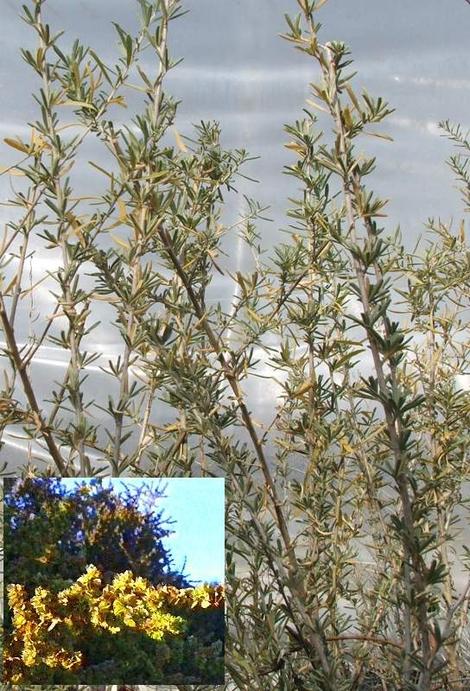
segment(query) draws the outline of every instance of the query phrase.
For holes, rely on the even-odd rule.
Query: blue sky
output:
[[[165,496],[160,499],[159,506],[164,509],[164,518],[170,518],[176,522],[170,526],[174,533],[164,540],[165,547],[171,552],[176,569],[182,569],[186,558],[185,573],[191,581],[212,581],[223,582],[224,578],[224,480],[219,478],[210,479],[192,478],[182,478],[146,479],[134,478],[118,479],[102,478],[103,486],[112,485],[119,491],[124,485],[138,487],[152,483],[166,485]],[[78,482],[90,482],[90,479],[62,479],[65,487],[73,487]]]

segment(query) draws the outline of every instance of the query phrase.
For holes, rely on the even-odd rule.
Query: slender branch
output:
[[[343,634],[345,635],[333,636],[327,636],[326,639],[328,641],[356,641],[354,640],[360,641],[371,642],[378,645],[383,646],[388,646],[393,647],[399,650],[403,650],[405,646],[401,643],[387,639],[375,636],[371,636],[356,634]]]
[[[158,231],[163,244],[185,288],[201,327],[205,332],[209,342],[220,364],[226,379],[236,399],[243,421],[251,440],[263,474],[268,492],[274,509],[276,519],[290,565],[291,573],[301,594],[301,598],[305,601],[306,593],[302,582],[299,577],[299,566],[282,507],[262,445],[259,439],[250,413],[246,405],[235,370],[235,362],[225,359],[223,345],[213,330],[186,274],[173,247],[171,239],[166,229],[160,226]],[[315,631],[312,635],[312,642],[325,674],[329,676],[331,671],[325,646],[319,633]],[[320,631],[319,622],[316,622],[315,628]]]
[[[20,377],[24,392],[36,422],[39,431],[42,435],[46,444],[50,454],[62,476],[67,476],[67,471],[66,465],[57,446],[50,429],[45,422],[43,418],[29,377],[17,346],[14,331],[10,323],[5,307],[3,297],[0,293],[0,318],[11,358],[14,366]]]
[[[401,452],[398,433],[395,419],[387,405],[383,405],[391,446],[395,459],[398,473],[397,483],[402,504],[405,524],[410,537],[414,532],[414,523],[406,473],[407,469],[406,459]],[[341,104],[337,87],[337,78],[335,62],[331,48],[328,44],[325,48],[326,66],[322,69],[332,89],[331,113],[334,118],[339,140],[340,153],[343,159],[346,172],[348,168],[346,157],[347,151],[347,141],[343,121]],[[410,608],[411,594],[411,584],[410,563],[416,563],[415,556],[411,554],[408,540],[404,540],[404,564],[405,586],[407,593],[405,605],[405,652],[404,675],[407,680],[410,676],[411,654],[412,647],[411,630],[411,612]],[[388,389],[382,360],[376,342],[371,333],[367,330],[367,335],[380,391],[385,400],[388,395]],[[356,222],[348,173],[344,173],[343,182],[343,191],[349,227],[353,241],[357,243],[356,230]],[[367,284],[367,280],[357,257],[353,256],[353,263],[359,287],[362,305],[365,313],[370,315],[370,308]],[[426,661],[430,658],[429,634],[426,621],[422,621],[422,630],[423,654]]]
[[[129,393],[129,370],[132,351],[132,336],[135,325],[135,313],[131,307],[127,318],[126,329],[127,337],[123,355],[120,377],[120,384],[119,395],[120,405],[119,410],[115,412],[115,438],[112,462],[113,474],[120,474],[121,451],[125,411],[121,408]],[[163,81],[166,74],[167,68],[164,58],[167,50],[169,13],[172,0],[163,0],[163,8],[160,29],[159,54],[159,64],[157,77],[155,81],[153,93],[151,93],[152,106],[152,124],[155,131],[160,111]],[[132,274],[132,285],[131,294],[134,294],[137,288],[140,276],[140,268],[143,249],[142,236],[148,212],[147,207],[143,204],[139,223],[140,231],[135,230],[133,259],[130,267]],[[119,152],[116,146],[113,146],[113,153],[119,161]],[[150,180],[146,185],[148,192],[151,187]]]

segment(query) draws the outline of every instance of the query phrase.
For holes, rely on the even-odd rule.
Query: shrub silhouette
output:
[[[56,478],[29,478],[16,482],[6,479],[5,498],[5,583],[20,583],[31,593],[36,586],[44,586],[57,591],[80,576],[88,564],[94,564],[104,575],[104,580],[109,583],[114,575],[130,569],[134,575],[148,579],[151,584],[166,583],[181,587],[190,586],[184,575],[172,569],[170,556],[161,541],[172,532],[156,507],[162,494],[161,488],[129,489],[118,495],[113,488],[105,487],[98,478],[69,492]],[[144,490],[147,495],[146,505],[153,504],[153,508],[145,509],[138,505]]]

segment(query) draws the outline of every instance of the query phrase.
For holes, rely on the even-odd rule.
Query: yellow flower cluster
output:
[[[51,667],[61,667],[65,669],[75,669],[79,667],[82,661],[81,653],[67,650],[61,646],[59,640],[51,633],[61,619],[54,610],[54,596],[42,587],[36,588],[34,596],[28,600],[25,588],[20,585],[14,584],[8,586],[7,591],[9,604],[12,610],[12,621],[14,629],[11,640],[7,640],[4,655],[4,681],[10,681],[14,683],[22,683],[25,667],[32,667],[41,662]]]
[[[55,594],[41,587],[36,588],[33,596],[28,599],[25,587],[13,583],[7,587],[8,600],[12,613],[13,632],[6,644],[4,659],[4,681],[18,684],[23,681],[26,669],[42,662],[48,666],[72,670],[79,669],[83,662],[81,652],[65,648],[63,642],[79,636],[91,626],[104,629],[113,634],[118,634],[124,626],[143,633],[156,640],[161,640],[166,634],[179,635],[185,630],[185,620],[180,616],[176,616],[169,611],[172,607],[180,610],[197,608],[220,607],[224,606],[224,588],[207,586],[182,589],[170,586],[155,587],[142,577],[134,577],[130,571],[117,575],[110,585],[103,586],[100,572],[94,565],[90,565],[85,573],[70,587]]]

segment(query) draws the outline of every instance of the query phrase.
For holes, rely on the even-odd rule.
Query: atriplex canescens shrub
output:
[[[23,13],[38,41],[37,49],[22,51],[27,62],[38,75],[40,114],[28,140],[6,140],[23,157],[9,172],[15,175],[14,217],[8,225],[2,247],[4,279],[0,309],[9,367],[2,394],[3,423],[41,444],[51,472],[89,475],[107,467],[114,474],[225,474],[227,483],[229,614],[228,688],[333,690],[358,689],[378,678],[383,689],[457,689],[465,671],[465,656],[460,643],[467,620],[469,587],[455,581],[456,570],[465,571],[465,553],[456,553],[456,534],[463,521],[463,487],[468,478],[469,398],[460,383],[469,370],[468,319],[470,263],[463,225],[430,220],[426,242],[410,253],[397,233],[388,238],[379,223],[387,205],[365,185],[376,161],[357,148],[363,135],[384,136],[376,127],[391,111],[383,99],[361,92],[349,70],[351,60],[344,43],[323,41],[316,15],[325,0],[291,0],[300,14],[288,17],[287,39],[315,65],[318,75],[302,118],[286,128],[295,160],[286,170],[300,188],[289,209],[289,234],[280,235],[269,260],[262,255],[257,227],[263,208],[248,199],[244,217],[231,228],[223,221],[224,200],[248,155],[244,150],[224,151],[217,123],[200,123],[191,137],[176,136],[176,148],[167,135],[176,118],[176,102],[163,90],[166,73],[174,66],[167,49],[171,21],[182,13],[179,0],[139,0],[141,27],[135,34],[116,26],[123,57],[106,65],[97,53],[78,42],[68,51],[43,18],[44,0],[31,0]],[[62,267],[49,278],[52,305],[45,313],[34,314],[35,285],[28,285],[27,266],[39,240]],[[47,402],[38,398],[30,367],[45,342],[61,349],[67,359],[63,379],[54,385]],[[81,197],[73,176],[85,139],[90,137],[106,152],[107,164],[91,163],[101,176],[94,199]],[[108,361],[94,351],[92,331],[104,301],[108,302],[121,353]],[[450,162],[469,206],[468,138],[459,127],[443,122],[443,130],[460,149]],[[237,273],[222,252],[227,235],[237,233],[253,257],[252,267]],[[270,381],[271,420],[262,424],[245,393],[250,382],[265,382]],[[221,275],[234,292],[230,310],[206,300],[212,279]],[[88,384],[97,365],[107,372],[109,399],[95,398]],[[25,344],[17,339],[18,314],[33,312],[33,334]],[[114,111],[130,101],[130,94],[140,100],[128,121]]]
[[[188,610],[203,609],[208,611],[224,607],[224,587],[203,586],[181,589],[170,586],[155,587],[141,577],[134,577],[130,571],[117,575],[109,585],[103,585],[100,571],[91,564],[84,574],[71,586],[57,593],[38,586],[30,599],[23,585],[11,584],[7,587],[8,601],[12,611],[13,631],[7,638],[4,656],[4,681],[13,683],[82,682],[146,682],[171,681],[171,672],[176,662],[172,645],[144,645],[145,638],[158,642],[164,641],[168,637],[179,637],[188,630]],[[192,664],[197,670],[198,662],[209,663],[216,669],[221,669],[222,640],[218,647],[213,645],[202,650],[195,650]],[[114,649],[115,657],[99,660],[99,649],[103,648],[100,631],[122,639]],[[196,681],[219,683],[221,678],[209,672],[203,666]],[[137,678],[126,679],[126,674],[135,674],[133,656],[137,654],[141,661],[147,652],[147,669],[144,664],[137,672]],[[67,674],[51,674],[49,668],[71,671]],[[139,637],[122,635],[127,628],[134,634],[145,634]],[[135,648],[134,637],[141,646],[140,650]],[[149,664],[153,664],[153,669],[148,669]],[[106,651],[111,655],[112,647]],[[105,669],[100,669],[106,661]]]

